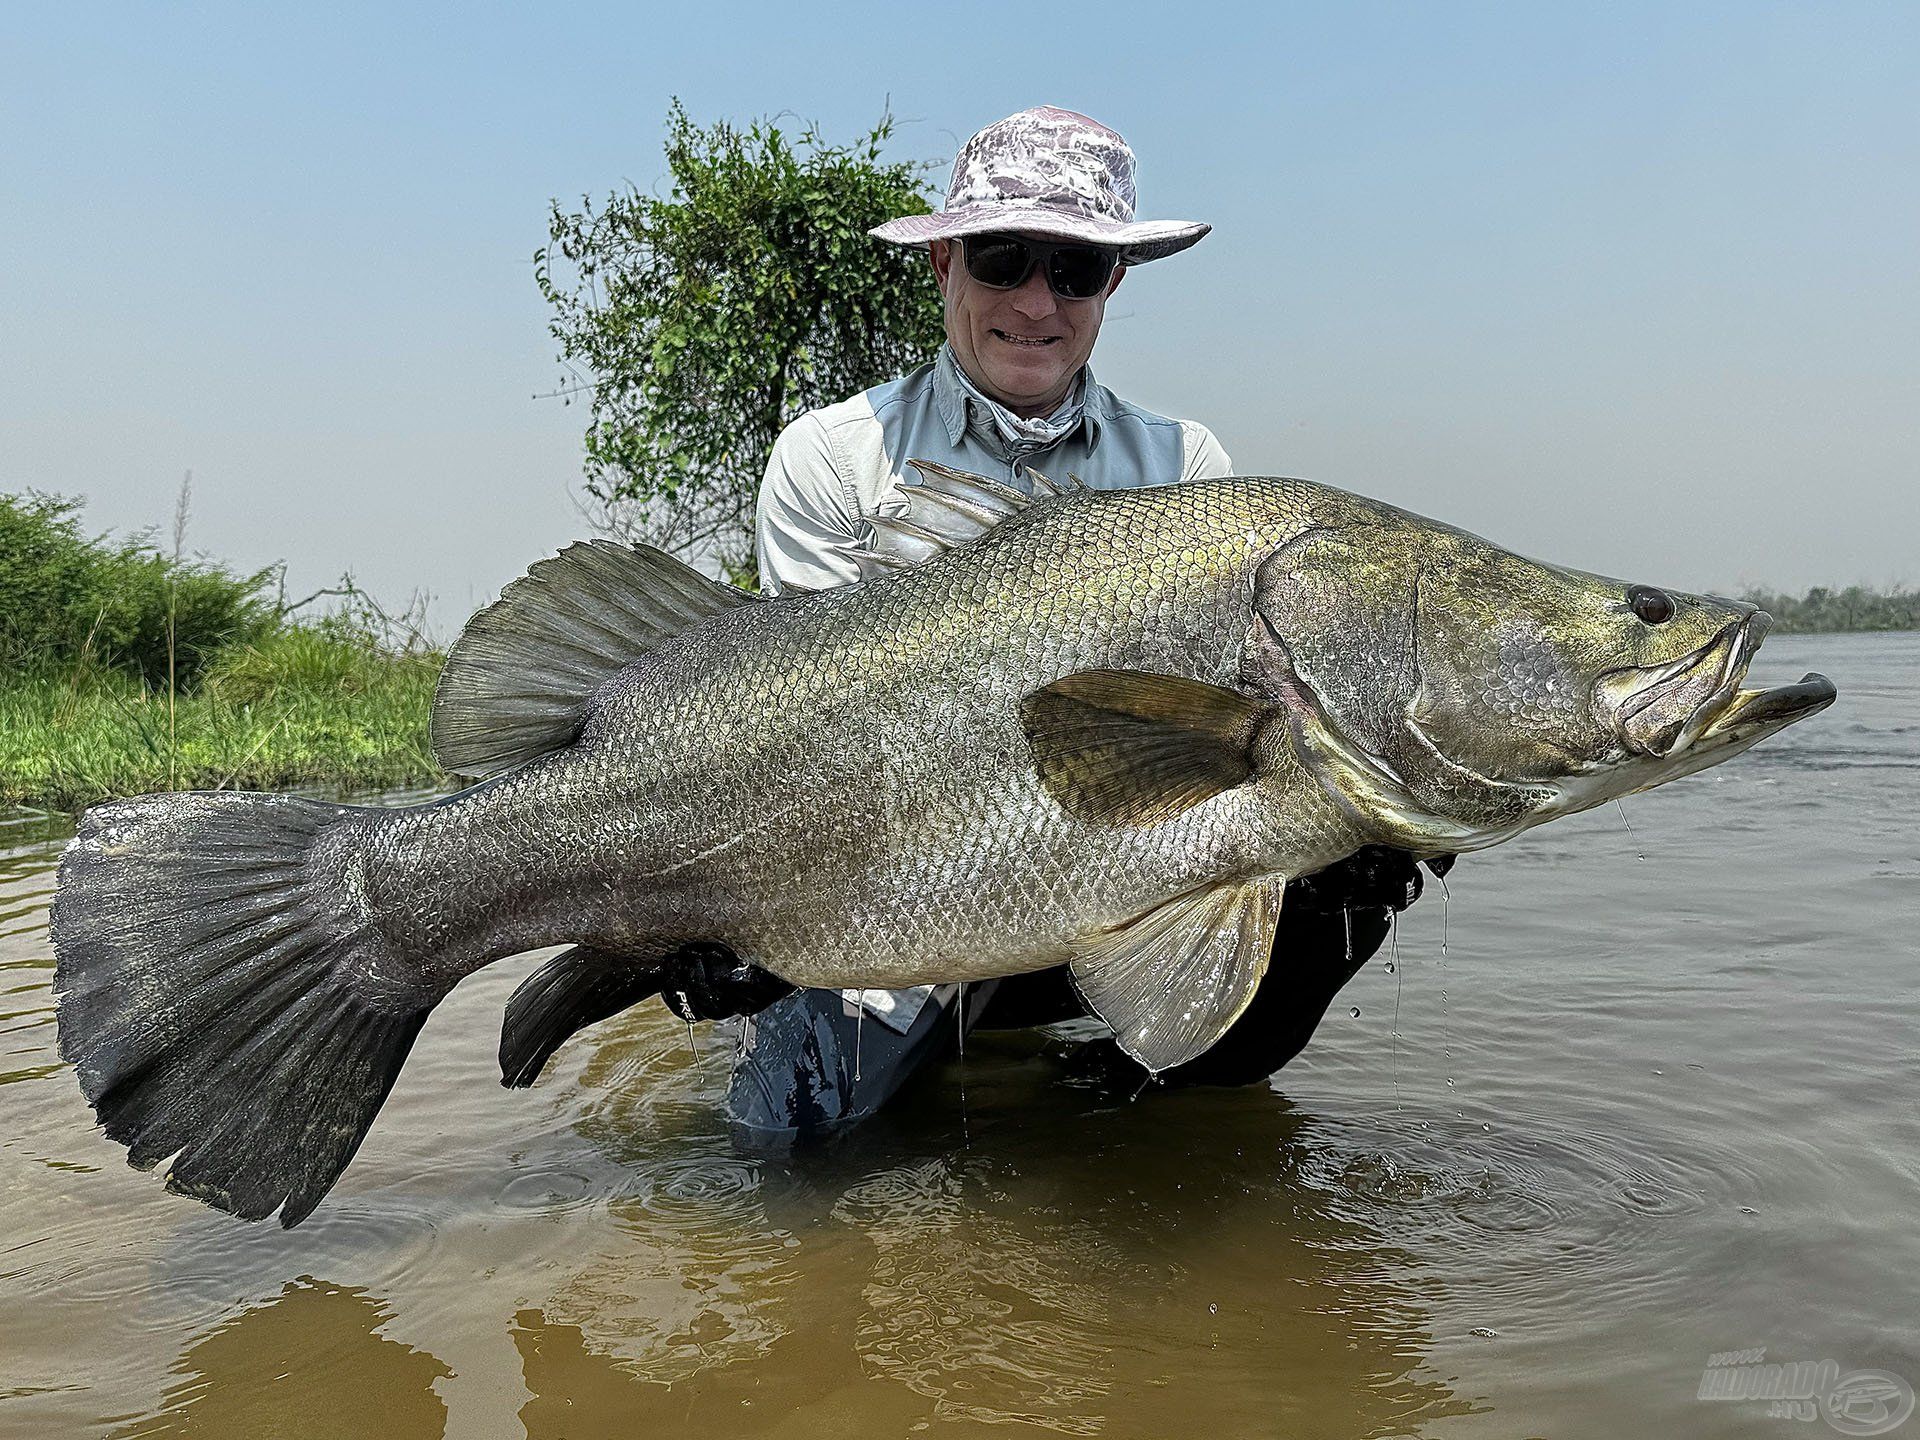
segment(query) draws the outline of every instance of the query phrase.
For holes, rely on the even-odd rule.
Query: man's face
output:
[[[1103,294],[1084,300],[1061,299],[1052,292],[1040,265],[1015,289],[995,289],[975,281],[965,269],[960,242],[932,241],[931,260],[945,303],[945,332],[961,365],[984,393],[1024,419],[1049,414],[1065,399],[1076,377],[1089,358],[1103,320],[1105,302],[1122,280],[1124,269],[1117,266]]]

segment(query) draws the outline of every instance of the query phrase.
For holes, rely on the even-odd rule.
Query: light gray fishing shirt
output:
[[[906,509],[899,485],[914,478],[908,461],[924,459],[995,479],[1026,494],[1032,489],[1023,471],[1030,466],[1058,481],[1074,474],[1095,489],[1117,489],[1230,475],[1230,459],[1210,431],[1196,422],[1163,417],[1121,400],[1083,369],[1078,389],[1052,418],[1024,423],[978,393],[961,370],[949,346],[943,345],[934,363],[830,406],[809,412],[786,426],[774,445],[759,494],[757,546],[761,584],[775,594],[788,585],[822,590],[860,577],[855,556],[868,537],[867,518]]]
[[[1060,481],[1073,473],[1093,488],[1119,489],[1218,477],[1232,473],[1229,457],[1211,432],[1197,422],[1167,418],[1122,401],[1084,369],[1076,389],[1052,416],[1024,422],[980,393],[960,368],[949,346],[943,344],[934,363],[830,406],[809,412],[788,425],[776,440],[761,487],[757,519],[757,552],[762,586],[774,594],[789,586],[822,590],[859,579],[856,555],[868,537],[867,518],[905,510],[900,482],[914,478],[908,460],[929,460],[1005,483],[1030,494],[1027,466]],[[904,1034],[936,987],[925,986],[901,991],[843,990],[844,1000]]]

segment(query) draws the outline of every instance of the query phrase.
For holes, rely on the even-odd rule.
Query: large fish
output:
[[[661,553],[593,541],[541,563],[475,619],[451,655],[434,710],[434,741],[447,768],[482,783],[417,808],[359,808],[279,795],[161,793],[90,810],[63,858],[52,917],[61,1046],[105,1129],[143,1169],[173,1155],[168,1186],[247,1218],[307,1216],[357,1150],[430,1009],[467,974],[514,952],[574,941],[598,964],[538,981],[572,1014],[609,1012],[688,945],[718,947],[794,985],[888,987],[992,977],[1068,963],[1083,998],[1145,1066],[1165,1070],[1206,1050],[1240,1014],[1263,976],[1285,884],[1375,843],[1429,856],[1485,848],[1534,825],[1719,762],[1834,699],[1823,677],[1760,693],[1740,685],[1769,621],[1752,607],[1549,567],[1387,505],[1297,480],[1247,477],[1108,493],[1035,481],[1037,496],[925,466],[904,513],[878,522],[874,577],[841,589],[765,601],[704,578]]]

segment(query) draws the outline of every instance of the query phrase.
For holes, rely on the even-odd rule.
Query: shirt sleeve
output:
[[[862,523],[835,468],[826,427],[811,413],[788,424],[774,444],[759,493],[756,522],[757,559],[762,588],[777,595],[792,586],[818,590],[853,582],[861,577],[855,554],[862,546]]]
[[[1205,426],[1192,421],[1183,421],[1184,463],[1181,479],[1185,481],[1200,480],[1224,477],[1233,474],[1232,461],[1215,436]]]

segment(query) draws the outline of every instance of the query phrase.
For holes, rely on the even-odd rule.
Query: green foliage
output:
[[[308,646],[315,632],[296,629],[240,655],[227,683],[215,683],[229,656],[220,656],[199,692],[171,697],[122,670],[86,667],[66,674],[0,672],[0,803],[70,809],[113,797],[173,788],[275,789],[295,785],[383,787],[443,780],[429,752],[428,719],[439,663],[436,656],[345,653],[346,643],[335,639],[323,664]]]
[[[414,677],[423,678],[429,695],[444,658],[432,652],[391,652],[380,648],[365,631],[332,617],[314,624],[288,628],[251,643],[222,650],[205,669],[201,689],[206,694],[235,707],[274,703],[290,694],[360,696],[411,683]]]
[[[79,528],[77,502],[56,497],[0,495],[0,802],[67,807],[163,788],[274,788],[303,783],[384,786],[441,778],[428,748],[428,716],[442,657],[426,648],[413,617],[392,618],[349,582],[322,594],[344,598],[335,614],[294,624],[266,592],[274,571],[239,576],[217,565],[166,556],[145,536],[126,542],[89,539]]]
[[[49,496],[0,494],[0,667],[14,669],[99,663],[126,668],[153,684],[166,682],[170,670],[181,685],[191,682],[220,647],[266,636],[277,624],[275,607],[265,593],[274,571],[238,575],[218,565],[166,556],[145,536],[122,542],[86,538],[78,523],[79,501]]]
[[[943,337],[941,306],[922,254],[874,241],[865,231],[887,219],[928,209],[924,165],[881,160],[890,117],[853,145],[830,144],[809,126],[793,137],[769,122],[696,128],[676,100],[669,113],[667,155],[671,186],[665,199],[629,189],[571,212],[552,205],[549,245],[535,254],[536,279],[554,314],[550,326],[575,389],[591,395],[591,422],[586,433],[586,488],[609,528],[680,552],[706,551],[735,573],[749,562],[754,494],[774,438],[797,415],[895,376],[931,358]]]
[[[1769,613],[1774,619],[1776,633],[1800,633],[1920,629],[1920,592],[1898,589],[1879,591],[1856,585],[1838,591],[1816,586],[1801,598],[1751,589],[1742,597]]]

